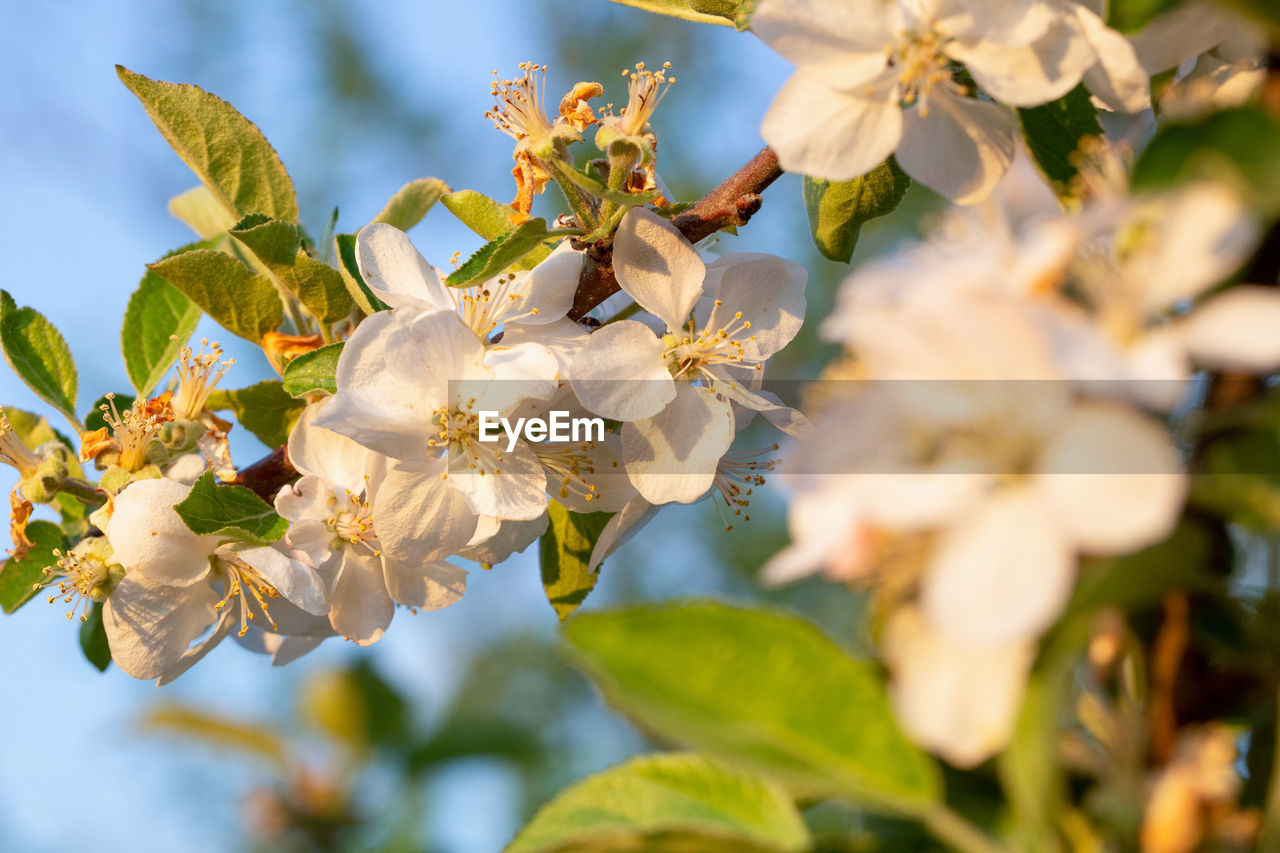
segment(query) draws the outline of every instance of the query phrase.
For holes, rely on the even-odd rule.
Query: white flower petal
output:
[[[476,528],[476,514],[457,491],[449,486],[442,476],[447,470],[446,460],[438,459],[418,467],[399,465],[389,471],[373,502],[372,515],[375,529],[384,552],[389,558],[402,562],[424,564],[444,558],[467,545]]]
[[[1155,74],[1179,65],[1183,62],[1209,50],[1251,24],[1238,14],[1217,3],[1205,2],[1188,2],[1179,5],[1157,16],[1131,39],[1139,60],[1148,73]]]
[[[1252,285],[1235,287],[1210,299],[1196,308],[1182,324],[1181,329],[1187,349],[1197,362],[1212,369],[1242,372],[1267,373],[1280,369],[1280,292],[1276,288]]]
[[[718,462],[729,449],[735,434],[732,412],[728,403],[718,399],[713,390],[679,383],[674,401],[657,416],[624,424],[622,431],[622,446],[627,474],[643,498],[654,505],[671,502],[690,503],[701,497],[712,486]]]
[[[749,253],[733,253],[721,257],[707,267],[706,287],[720,303],[713,308],[706,327],[712,330],[727,329],[730,337],[741,344],[744,361],[754,363],[765,361],[788,344],[799,331],[804,319],[807,272],[800,264],[769,254]]]
[[[289,463],[303,475],[318,475],[324,479],[356,494],[366,491],[365,475],[383,458],[345,436],[315,425],[315,421],[334,402],[332,397],[323,401],[309,405],[304,411],[290,433],[287,447]]]
[[[669,329],[680,329],[685,326],[690,312],[701,294],[706,268],[693,246],[670,222],[644,208],[636,207],[628,211],[615,233],[613,251],[613,267],[620,287],[646,310],[663,320]]]
[[[665,362],[663,342],[648,328],[639,322],[625,320],[607,325],[591,334],[585,345],[570,366],[570,379],[574,391],[584,407],[593,413],[618,421],[629,421],[653,416],[662,411],[676,395],[676,389]]]
[[[1132,44],[1124,36],[1107,26],[1098,15],[1079,4],[1072,4],[1076,22],[1083,34],[1093,47],[1098,60],[1084,73],[1084,81],[1090,92],[1111,109],[1135,113],[1150,106],[1150,86],[1148,74],[1139,62]]]
[[[606,523],[593,549],[588,566],[588,571],[593,572],[606,559],[653,519],[662,508],[650,504],[641,497],[636,497],[627,504]]]
[[[872,0],[762,0],[751,17],[751,30],[772,48],[799,68],[832,81],[834,86],[847,87],[861,86],[883,72],[887,63],[885,47],[895,42],[903,17],[895,5]]]
[[[941,538],[934,557],[922,581],[921,604],[931,624],[954,641],[975,646],[995,646],[1034,639],[1058,616],[1068,599],[1075,577],[1075,555],[1033,490],[1021,489],[986,500],[971,517],[957,521]]]
[[[292,523],[283,541],[296,554],[298,558],[317,570],[328,561],[332,555],[331,547],[334,537],[333,531],[319,518],[308,518]],[[283,489],[290,489],[288,485]]]
[[[274,547],[266,546],[235,551],[235,556],[254,568],[288,601],[310,614],[321,615],[328,611],[327,595],[320,578],[312,568],[290,558]]]
[[[1065,419],[1041,453],[1035,486],[1050,510],[1056,524],[1076,546],[1091,553],[1116,554],[1132,551],[1164,539],[1175,527],[1185,498],[1187,483],[1177,451],[1165,429],[1139,412],[1118,404],[1094,403],[1078,405]]]
[[[424,566],[400,563],[385,558],[383,562],[387,587],[392,599],[403,605],[421,610],[437,610],[452,604],[461,598],[466,590],[467,571],[443,561],[432,562]]]
[[[546,475],[536,456],[522,438],[511,452],[503,442],[478,446],[475,457],[459,455],[449,459],[447,484],[464,498],[474,515],[490,516],[503,520],[534,520],[546,510]]]
[[[383,564],[378,556],[355,549],[345,549],[332,597],[330,620],[334,630],[360,645],[369,645],[381,638],[394,617],[394,604],[387,591],[383,573]]]
[[[356,257],[361,276],[374,294],[391,308],[406,306],[423,309],[454,310],[455,305],[437,270],[427,263],[404,232],[386,223],[373,223],[359,230],[356,243]]]
[[[191,668],[222,642],[227,636],[232,635],[239,623],[235,615],[236,609],[228,607],[221,612],[211,632],[185,651],[176,662],[157,677],[156,682],[158,688],[171,682]]]
[[[506,560],[514,553],[521,552],[540,537],[547,527],[548,517],[545,512],[536,519],[518,521],[501,521],[482,516],[481,523],[493,524],[494,528],[478,541],[474,540],[465,548],[458,552],[458,556],[477,562],[496,565]]]
[[[517,279],[506,291],[515,298],[508,298],[505,307],[498,316],[500,325],[514,322],[526,325],[548,324],[564,318],[572,305],[579,281],[583,252],[574,250],[568,240],[563,240],[554,251],[531,271],[514,273]]]
[[[873,82],[855,94],[842,94],[830,88],[825,79],[801,71],[793,75],[780,89],[762,121],[761,135],[777,154],[781,165],[786,171],[834,181],[845,181],[861,176],[880,164],[893,152],[903,134],[903,113],[899,105],[899,92],[892,78]]]
[[[1065,21],[1058,21],[1035,42],[1024,45],[1007,45],[984,41],[971,44],[955,43],[947,48],[948,55],[964,63],[982,89],[1001,102],[1013,106],[1036,106],[1062,97],[1079,83],[1085,71],[1095,60],[1095,53],[1083,34]]]
[[[589,335],[586,329],[574,321],[563,317],[555,321],[541,325],[526,325],[522,323],[512,323],[505,327],[501,341],[501,345],[512,347],[527,343],[540,345],[550,352],[556,360],[559,377],[563,380],[568,377],[570,365],[587,341]]]
[[[127,486],[115,499],[113,513],[106,532],[115,554],[115,558],[132,573],[146,577],[149,581],[175,586],[184,586],[196,583],[206,577],[210,569],[209,558],[219,542],[215,537],[198,536],[188,529],[173,507],[188,496],[191,488],[164,478],[135,482]]]
[[[128,572],[109,597],[103,611],[103,622],[113,659],[125,672],[136,678],[155,678],[177,663],[189,646],[214,623],[216,616],[214,606],[220,598],[210,585],[202,583],[179,587],[151,582],[138,573]]]
[[[1004,109],[996,105],[954,95],[939,89],[929,96],[927,116],[919,108],[905,111],[901,139],[896,152],[898,163],[907,174],[960,204],[973,204],[985,199],[1008,170],[1015,152],[1014,121]]]

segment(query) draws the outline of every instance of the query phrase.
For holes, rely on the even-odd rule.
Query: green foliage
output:
[[[509,217],[516,213],[515,209],[509,205],[503,204],[481,193],[471,190],[460,190],[443,195],[440,201],[451,213],[474,232],[487,240],[493,240],[508,232],[514,227]]]
[[[774,778],[801,796],[850,796],[872,807],[920,814],[940,796],[937,765],[903,737],[892,718],[880,673],[872,665],[853,659],[808,622],[782,612],[738,608],[711,602],[687,602],[577,615],[563,629],[574,662],[596,682],[610,702],[644,727],[664,738],[705,751]]]
[[[264,545],[279,540],[288,529],[288,522],[282,518],[267,504],[249,489],[239,486],[218,485],[214,472],[206,471],[193,484],[190,494],[173,508],[189,529],[199,535],[215,535],[254,545]]]
[[[293,222],[298,218],[296,194],[291,180],[278,156],[259,129],[224,100],[195,86],[153,80],[117,65],[117,73],[121,80],[138,98],[162,135],[202,182],[212,196],[236,220],[253,212]]]
[[[695,22],[723,25],[730,25],[730,21],[726,20],[723,16],[696,10],[690,0],[611,0],[617,3],[657,14],[664,15]]]
[[[809,849],[811,841],[807,828],[786,793],[770,783],[692,753],[641,756],[582,780],[544,806],[506,849],[505,853],[539,853],[612,850],[687,851],[800,851]]]
[[[224,233],[234,225],[238,218],[227,211],[204,185],[200,185],[171,199],[168,206],[170,213],[186,224],[203,240],[210,240]]]
[[[694,12],[723,18],[732,23],[740,31],[746,30],[750,24],[750,18],[755,6],[754,0],[686,0],[687,4]]]
[[[587,514],[569,511],[556,501],[548,501],[548,526],[540,541],[541,578],[547,598],[561,620],[578,608],[597,583],[600,567],[588,572],[590,557],[597,539],[613,514],[601,512]]]
[[[96,400],[84,419],[85,430],[97,430],[108,426],[103,406],[109,405],[108,397],[104,395]],[[118,411],[122,412],[132,406],[136,398],[125,394],[114,394],[113,401]]]
[[[207,404],[212,410],[231,410],[239,423],[269,447],[277,447],[287,442],[289,432],[305,407],[305,402],[295,398],[285,391],[280,380],[265,380],[245,388],[236,390],[215,389],[210,395]]]
[[[303,247],[302,235],[298,227],[282,220],[257,215],[244,218],[228,232],[251,250],[271,275],[286,289],[297,297],[311,314],[324,325],[330,325],[347,317],[352,310],[353,301],[338,271],[309,255]]]
[[[173,285],[228,331],[260,346],[264,335],[279,328],[283,321],[283,306],[278,292],[266,277],[254,274],[247,266],[229,255],[210,249],[197,249],[172,256],[148,265],[150,269]]]
[[[27,525],[26,534],[33,544],[30,550],[20,559],[10,558],[0,566],[0,605],[6,613],[11,614],[37,594],[36,585],[45,583],[43,569],[55,565],[58,559],[53,550],[65,550],[68,545],[61,529],[50,521],[34,520]]]
[[[1140,30],[1158,14],[1171,10],[1180,4],[1183,0],[1111,0],[1107,8],[1107,22],[1109,26],[1123,33],[1131,33]]]
[[[372,221],[376,223],[386,223],[402,230],[407,231],[423,219],[430,209],[449,188],[443,181],[435,178],[419,178],[405,185],[389,200],[382,210]]]
[[[79,641],[81,649],[86,659],[101,672],[105,671],[111,663],[111,653],[102,619],[103,603],[95,603],[92,609],[88,615],[88,619],[80,625],[79,634]]]
[[[1273,46],[1280,37],[1280,8],[1271,0],[1226,0],[1229,4],[1241,10],[1267,29],[1271,37]]]
[[[480,248],[461,266],[448,276],[446,284],[452,287],[459,287],[493,278],[541,247],[541,243],[549,237],[545,219],[532,218],[511,229]]]
[[[338,342],[298,356],[288,363],[283,373],[282,388],[288,394],[296,398],[315,393],[336,393],[336,367],[345,342]]]
[[[1244,107],[1217,111],[1193,122],[1163,125],[1134,165],[1133,182],[1134,189],[1165,189],[1199,178],[1225,180],[1234,184],[1255,209],[1270,215],[1280,214],[1280,121],[1257,108]]]
[[[127,374],[138,395],[146,396],[160,383],[195,330],[201,315],[200,307],[158,274],[149,270],[143,277],[127,306],[121,331],[121,346]]]
[[[1038,168],[1060,199],[1068,198],[1078,170],[1072,160],[1084,138],[1101,136],[1102,132],[1089,92],[1081,84],[1056,101],[1032,108],[1019,108],[1017,112],[1024,139]]]
[[[0,345],[11,368],[40,398],[66,416],[71,423],[78,425],[75,410],[78,387],[78,374],[68,346],[59,331],[40,313],[29,307],[18,308],[11,295],[6,291],[0,290]]]
[[[356,234],[339,234],[334,239],[334,245],[339,264],[339,269],[344,285],[358,308],[367,316],[382,310],[387,310],[388,306],[383,302],[370,290],[360,274],[355,254]]]
[[[846,182],[831,182],[808,177],[804,178],[804,199],[814,242],[823,256],[833,261],[850,262],[862,225],[871,220],[889,214],[899,205],[910,184],[910,179],[891,158],[861,177]]]

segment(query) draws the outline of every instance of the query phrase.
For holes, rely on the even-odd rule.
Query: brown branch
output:
[[[297,477],[298,473],[289,461],[285,447],[281,446],[263,458],[240,470],[232,484],[248,487],[267,502],[272,503],[280,488]]]
[[[723,182],[671,221],[693,244],[726,227],[745,225],[760,208],[762,201],[760,194],[782,174],[776,154],[767,146]],[[586,247],[586,254],[573,306],[568,316],[576,321],[620,289],[611,266],[612,244],[606,240]]]

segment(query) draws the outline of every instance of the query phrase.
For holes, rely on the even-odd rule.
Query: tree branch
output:
[[[266,456],[239,471],[232,484],[247,487],[268,503],[272,503],[280,488],[297,477],[299,472],[294,468],[288,458],[285,446],[280,446]]]

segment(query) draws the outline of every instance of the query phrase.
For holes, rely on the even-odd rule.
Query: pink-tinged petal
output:
[[[768,586],[787,584],[826,570],[836,570],[840,580],[850,580],[860,575],[868,564],[867,555],[860,546],[862,522],[859,497],[837,487],[813,492],[803,492],[794,496],[788,509],[788,528],[792,543],[768,561],[761,572],[761,581]]]
[[[381,638],[394,617],[394,604],[388,593],[384,579],[382,560],[371,553],[347,548],[343,553],[343,558],[333,593],[330,618],[334,630],[360,645],[369,645]]]
[[[367,474],[382,460],[378,455],[345,436],[328,429],[316,426],[315,421],[332,403],[333,397],[310,405],[304,411],[290,433],[288,443],[288,459],[295,469],[305,475],[317,475],[327,481],[356,494],[365,491]]]
[[[904,20],[896,4],[869,0],[763,0],[756,8],[751,19],[751,30],[767,44],[789,61],[806,72],[829,80],[833,88],[859,87],[885,71],[887,64],[886,47],[896,41]]]
[[[948,55],[964,63],[980,87],[1000,102],[1013,106],[1036,106],[1062,97],[1079,83],[1084,73],[1095,62],[1095,54],[1088,40],[1074,27],[1064,21],[1056,22],[1040,39],[1025,45],[1005,45],[983,41],[969,44],[955,43],[947,48]]]
[[[113,659],[125,672],[136,678],[147,679],[157,677],[176,664],[191,644],[213,624],[217,614],[214,608],[220,597],[209,584],[202,583],[179,587],[151,582],[138,573],[127,573],[109,597],[103,611],[103,622]]]
[[[175,586],[185,586],[197,583],[206,577],[210,569],[209,558],[219,542],[215,537],[198,536],[188,529],[173,507],[188,496],[191,488],[167,479],[155,479],[131,483],[115,498],[113,515],[108,525],[107,536],[115,552],[115,557],[129,572],[146,577],[149,581]]]
[[[548,324],[564,318],[572,305],[578,284],[582,264],[583,252],[574,250],[568,240],[564,240],[554,251],[531,271],[515,273],[518,280],[504,289],[509,296],[499,319],[500,324],[516,323],[531,325]]]
[[[1241,372],[1270,373],[1280,368],[1280,293],[1273,287],[1249,285],[1235,287],[1210,299],[1195,309],[1180,327],[1188,352],[1200,364],[1213,369]]]
[[[723,256],[708,266],[706,284],[717,300],[706,326],[710,330],[726,329],[729,339],[739,342],[744,362],[755,363],[763,362],[786,346],[798,332],[804,319],[807,272],[800,264],[773,255],[753,253],[735,253]]]
[[[844,94],[831,89],[824,79],[798,71],[780,89],[762,121],[761,135],[777,154],[781,165],[786,171],[834,181],[846,181],[863,175],[883,162],[895,149],[903,135],[903,114],[899,104],[899,92],[891,77],[875,81],[853,94]]]
[[[663,343],[649,328],[635,321],[624,320],[607,325],[591,334],[585,345],[570,366],[571,384],[582,405],[591,412],[613,420],[630,421],[653,416],[662,411],[675,397],[676,389],[666,364]]]
[[[637,497],[628,503],[607,522],[593,549],[588,566],[588,571],[592,572],[609,556],[628,541],[654,518],[661,508],[650,504],[641,497]]]
[[[919,108],[905,112],[901,141],[896,152],[898,163],[909,175],[960,204],[974,204],[985,199],[1011,166],[1016,146],[1013,120],[1002,107],[936,89],[929,97],[927,115]]]
[[[719,461],[728,450],[735,434],[732,412],[728,403],[719,399],[711,389],[679,383],[674,401],[655,417],[623,424],[622,449],[628,476],[643,498],[654,505],[671,502],[690,503],[703,496],[712,485]]]
[[[1041,453],[1035,484],[1059,529],[1080,549],[1096,554],[1118,554],[1133,551],[1167,538],[1177,523],[1188,487],[1178,452],[1166,430],[1153,420],[1126,406],[1104,403],[1079,404],[1063,422]]]
[[[1011,738],[1035,650],[1034,642],[1018,642],[992,647],[970,647],[932,629],[927,619],[915,607],[898,611],[886,624],[882,651],[891,670],[890,697],[896,716],[909,738],[960,768],[974,767],[1004,748]]]
[[[459,600],[466,591],[467,570],[442,561],[433,562],[426,565],[406,564],[384,559],[384,572],[388,590],[393,600],[403,605],[420,610],[438,610]]]
[[[1067,601],[1075,579],[1075,558],[1071,545],[1055,525],[1048,509],[1042,505],[1038,494],[1030,489],[1020,489],[985,500],[969,518],[959,520],[943,535],[922,582],[921,603],[928,620],[936,629],[958,643],[990,647],[1033,640],[1060,614]]]
[[[439,274],[421,255],[404,232],[388,224],[374,223],[361,229],[357,236],[356,247],[357,263],[362,277],[374,294],[391,308],[406,306],[422,309],[455,310],[455,304]]]
[[[234,556],[254,568],[278,591],[283,598],[310,614],[319,615],[326,613],[329,605],[324,585],[315,570],[289,557],[274,547],[267,546],[234,551]]]
[[[484,516],[481,521],[487,531],[482,537],[478,526],[477,537],[465,548],[458,552],[458,557],[490,565],[496,565],[506,560],[514,553],[522,552],[545,532],[548,522],[548,516],[544,513],[536,519],[518,521],[501,521]]]
[[[384,552],[389,558],[402,562],[424,564],[444,558],[466,546],[476,528],[476,514],[459,493],[446,482],[447,462],[441,459],[419,467],[398,466],[389,471],[382,487],[375,497],[372,509],[374,527]]]
[[[668,221],[644,208],[634,207],[625,215],[614,236],[613,267],[620,287],[647,311],[658,317],[672,330],[684,328],[693,307],[702,293],[706,267],[689,241]]]
[[[1150,78],[1140,63],[1132,44],[1121,34],[1107,26],[1100,16],[1078,4],[1074,4],[1075,19],[1079,28],[1094,49],[1097,60],[1084,74],[1084,81],[1090,92],[1111,109],[1127,112],[1137,112],[1150,106]]]

